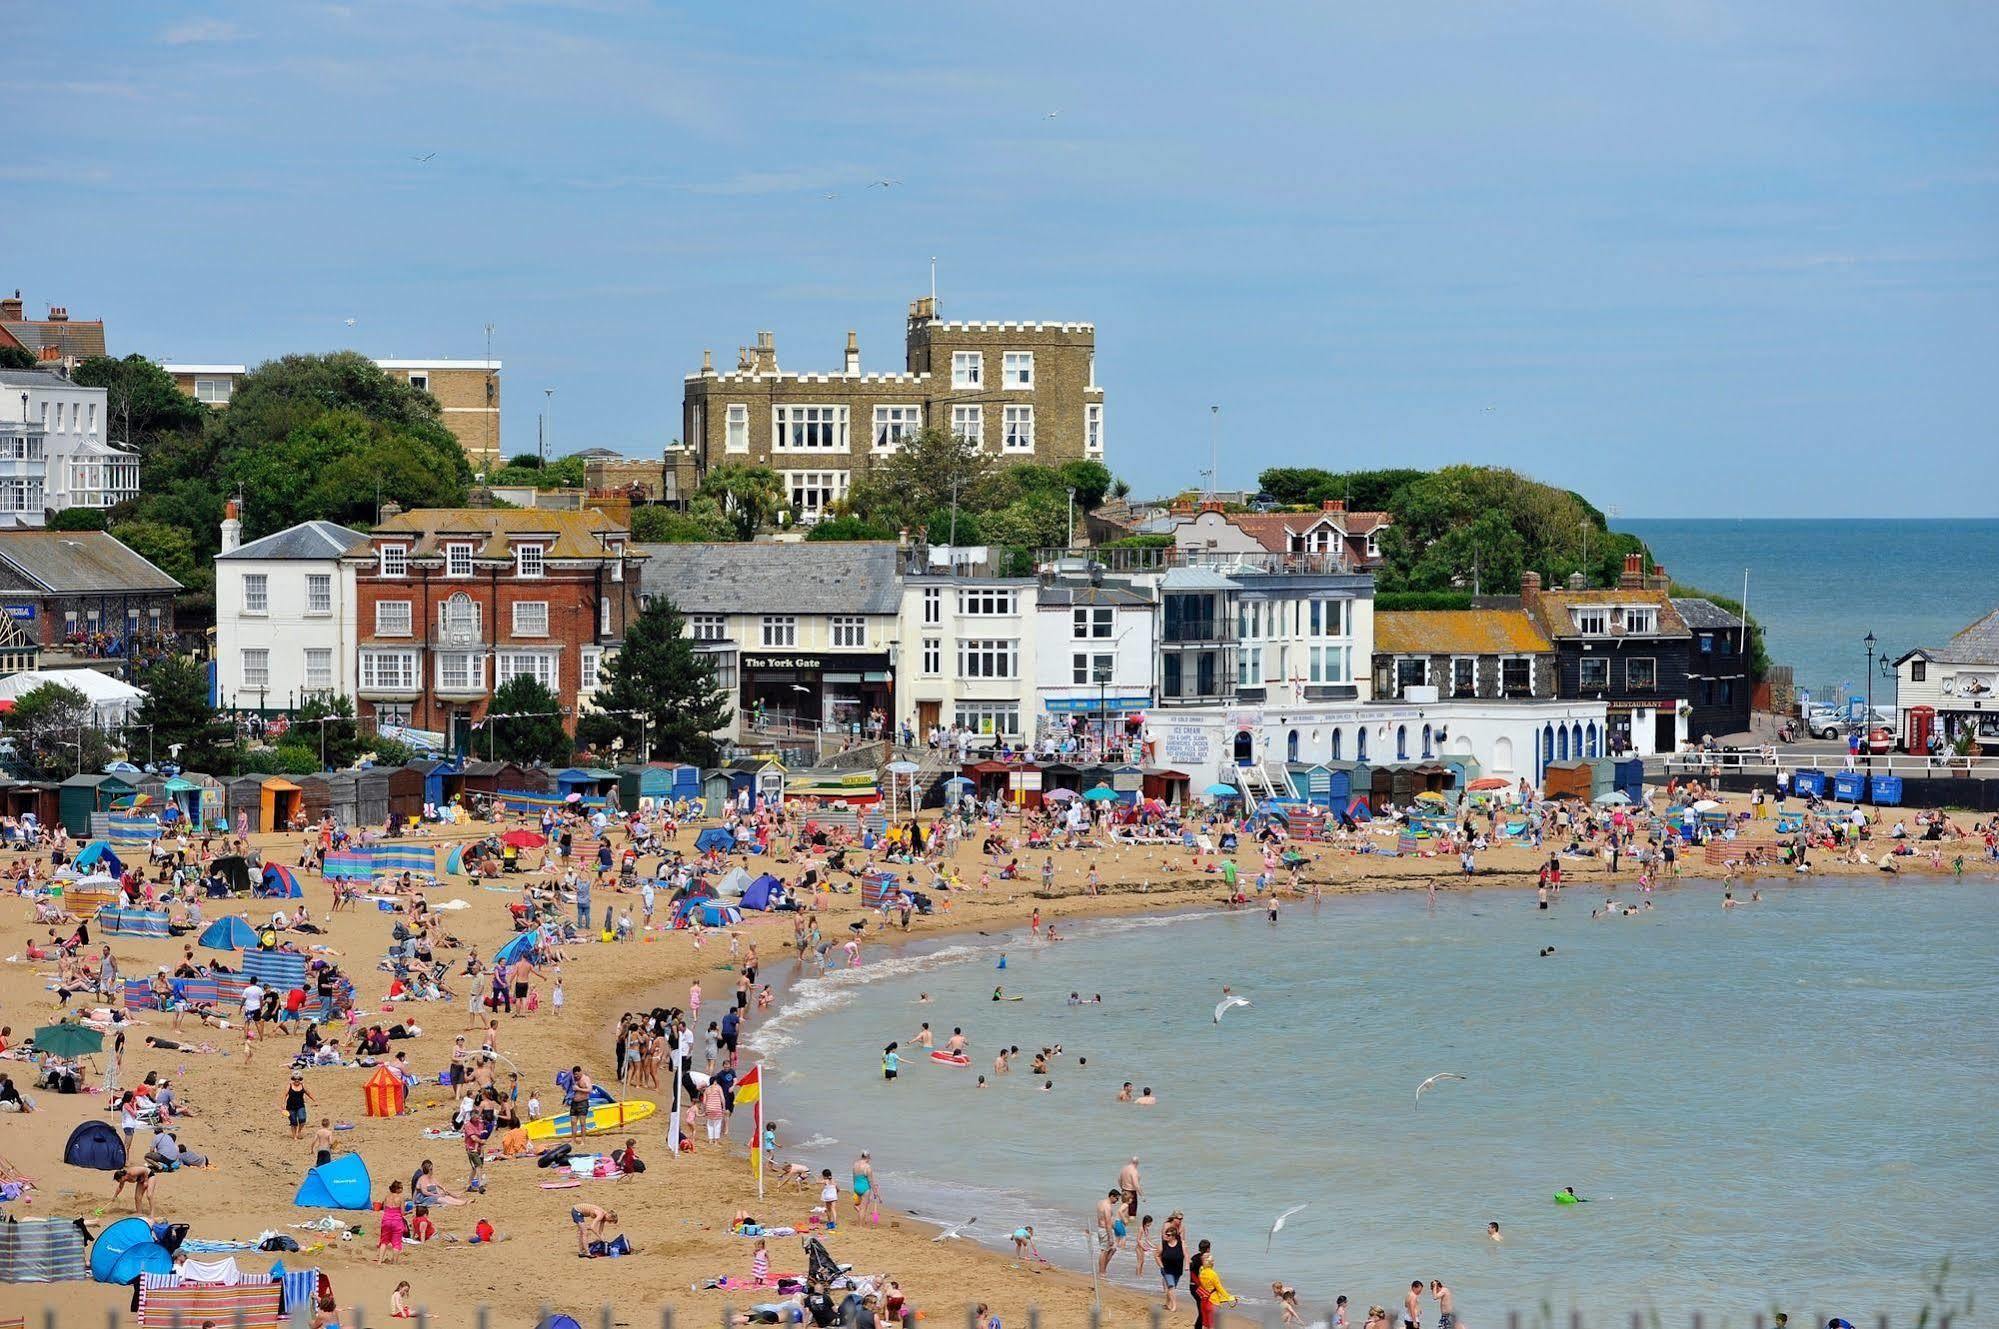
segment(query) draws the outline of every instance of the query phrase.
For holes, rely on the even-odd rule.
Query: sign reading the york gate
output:
[[[824,657],[805,655],[756,655],[746,654],[741,657],[741,667],[745,669],[758,669],[818,671],[827,666]]]

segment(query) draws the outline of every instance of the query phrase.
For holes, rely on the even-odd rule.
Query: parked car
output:
[[[1807,708],[1804,719],[1807,732],[1814,738],[1829,740],[1840,738],[1846,729],[1843,709],[1825,705],[1814,705]]]

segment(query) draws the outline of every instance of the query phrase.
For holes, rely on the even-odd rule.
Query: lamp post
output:
[[[1866,708],[1861,728],[1861,742],[1867,768],[1871,773],[1872,757],[1871,731],[1873,723],[1872,691],[1873,661],[1877,638],[1870,630],[1863,639],[1866,652]]]

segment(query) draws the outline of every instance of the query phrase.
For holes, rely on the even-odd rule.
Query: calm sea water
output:
[[[1912,1318],[1939,1260],[1987,1306],[1999,1292],[1999,1148],[1991,1131],[1999,991],[1999,885],[1860,884],[1769,886],[1763,904],[1724,913],[1718,886],[1692,884],[1660,892],[1649,914],[1595,923],[1577,891],[1545,914],[1518,892],[1351,897],[1291,908],[1274,931],[1258,913],[1115,922],[1057,945],[987,937],[801,984],[796,1006],[759,1035],[777,1073],[769,1095],[791,1146],[844,1174],[859,1147],[873,1149],[889,1203],[955,1221],[975,1214],[988,1241],[1034,1221],[1044,1254],[1080,1264],[1085,1219],[1130,1153],[1144,1159],[1147,1211],[1186,1210],[1194,1237],[1214,1240],[1225,1280],[1243,1296],[1292,1280],[1315,1306],[1339,1295],[1391,1305],[1413,1277],[1446,1279],[1469,1323],[1544,1306],[1618,1317],[1648,1306],[1746,1321],[1755,1312]],[[894,1085],[879,1078],[881,1045],[910,1038],[926,1018],[942,1037],[962,1024],[978,1055],[969,1071],[913,1061]],[[993,1077],[995,1048],[1064,1045],[1047,1093],[1025,1071]],[[1216,1026],[1210,1012],[1224,982],[1254,1001]],[[1125,1078],[1158,1091],[1156,1109],[1114,1102]],[[1264,1250],[1272,1217],[1306,1201],[1307,1208]],[[1417,1084],[1447,1070],[1470,1078],[1439,1083],[1413,1105]],[[1593,1202],[1560,1208],[1551,1195],[1566,1185]],[[1102,1006],[1068,1007],[1070,990],[1103,995]],[[993,1004],[999,980],[1027,1001]],[[1503,1224],[1503,1246],[1484,1239],[1488,1219]]]
[[[1644,538],[1675,580],[1740,599],[1745,567],[1750,571],[1749,601],[1751,612],[1765,628],[1771,659],[1794,666],[1798,683],[1818,694],[1845,682],[1854,696],[1865,694],[1865,637],[1871,629],[1878,641],[1876,654],[1894,658],[1914,647],[1935,646],[1999,605],[1999,519],[1897,520],[1627,519],[1614,526]],[[1875,675],[1875,704],[1892,701],[1894,683]]]

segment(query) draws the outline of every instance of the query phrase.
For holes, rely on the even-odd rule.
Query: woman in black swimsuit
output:
[[[1177,1309],[1177,1287],[1181,1280],[1185,1269],[1185,1250],[1181,1234],[1180,1219],[1170,1215],[1163,1228],[1156,1253],[1156,1258],[1165,1298],[1165,1310],[1169,1312]]]

